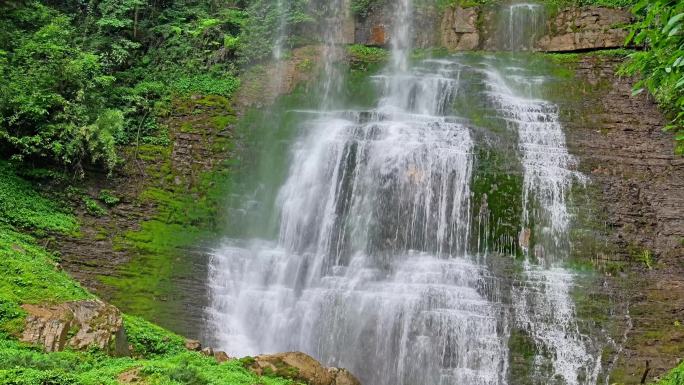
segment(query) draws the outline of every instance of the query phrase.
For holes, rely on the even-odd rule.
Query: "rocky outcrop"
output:
[[[449,8],[445,12],[441,22],[440,33],[442,46],[452,51],[476,50],[480,44],[480,33],[477,23],[479,9],[474,7],[464,8],[458,6]]]
[[[626,10],[591,6],[593,7],[571,8],[565,9],[547,23],[548,34],[542,37],[536,46],[538,50],[551,52],[560,52],[616,48],[624,46],[628,31],[624,28],[632,22],[632,15]]]
[[[324,367],[317,361],[313,358],[301,352],[291,352],[269,355],[263,355],[255,357],[253,361],[249,363],[248,368],[258,375],[274,375],[303,382],[308,385],[360,385],[360,383],[350,372],[345,369]]]
[[[548,20],[544,31],[539,31],[541,37],[533,50],[549,52],[563,52],[618,48],[623,46],[628,32],[626,28],[633,20],[632,16],[627,10],[612,8],[590,6],[590,7],[575,7],[564,9]],[[479,6],[475,7],[466,7],[454,6],[446,9],[442,16],[439,32],[441,45],[451,51],[463,51],[480,49],[489,50],[497,50],[501,45],[497,38],[502,39],[502,32],[495,32],[502,26],[496,22],[500,19],[496,8]]]
[[[22,305],[23,309],[28,313],[21,341],[42,346],[49,352],[61,351],[68,346],[72,348],[81,350],[91,348],[101,349],[113,355],[124,356],[129,354],[127,340],[120,311],[113,306],[98,300],[86,300],[65,303],[58,305]]]
[[[357,16],[355,23],[355,36],[354,43],[359,44],[373,46],[388,46],[391,42],[396,1],[385,1],[374,6],[372,10],[362,16]],[[413,40],[413,46],[417,48],[424,48],[433,47],[439,44],[439,32],[440,14],[434,6],[424,4],[414,9],[413,20],[413,28],[412,32]]]

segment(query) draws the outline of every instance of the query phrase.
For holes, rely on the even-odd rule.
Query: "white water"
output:
[[[409,65],[411,8],[409,0],[400,0],[396,6],[396,24],[393,30],[393,56],[387,71],[373,78],[382,97],[373,111],[333,111],[334,96],[342,78],[334,64],[337,53],[335,32],[326,35],[324,96],[321,109],[305,124],[294,148],[289,175],[277,198],[281,229],[277,239],[227,240],[215,250],[210,268],[211,305],[207,312],[219,347],[236,356],[298,350],[312,355],[326,364],[348,368],[367,385],[492,385],[509,383],[508,340],[512,327],[526,332],[539,348],[534,367],[542,367],[549,361],[553,370],[532,372],[538,383],[595,384],[598,368],[588,340],[578,332],[571,295],[574,275],[562,268],[570,219],[565,200],[574,176],[556,106],[523,91],[536,89],[545,79],[528,75],[523,68],[498,66],[496,60],[485,57],[475,63],[458,57]],[[498,276],[482,258],[471,257],[471,183],[476,144],[467,120],[454,115],[451,106],[465,82],[482,81],[482,95],[517,134],[523,172],[523,232],[528,228],[535,243],[517,279]],[[327,21],[333,25],[340,19],[331,16]]]
[[[503,8],[499,15],[498,35],[499,49],[509,51],[529,51],[534,49],[536,41],[543,34],[545,27],[545,10],[543,5],[534,3],[515,3]]]
[[[489,66],[485,71],[489,96],[511,127],[517,129],[519,147],[523,169],[523,209],[521,234],[525,233],[535,241],[532,250],[522,245],[527,254],[523,267],[523,279],[512,291],[515,324],[532,336],[540,349],[552,353],[553,375],[562,377],[565,384],[572,385],[596,383],[601,361],[591,353],[591,340],[579,334],[571,292],[573,285],[573,275],[561,267],[568,254],[570,222],[566,199],[573,181],[584,177],[573,171],[574,160],[568,153],[557,107],[551,103],[535,98],[531,94],[547,79],[541,78],[528,78],[512,75],[506,79],[501,71]],[[510,74],[522,73],[525,69],[511,66],[504,69]],[[537,368],[542,365],[544,358],[539,354],[535,360]]]

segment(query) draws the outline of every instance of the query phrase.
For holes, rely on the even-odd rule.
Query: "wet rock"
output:
[[[451,51],[460,51],[477,49],[480,43],[480,33],[477,26],[478,14],[478,7],[463,8],[458,6],[449,8],[445,11],[441,23],[440,33],[442,45]]]
[[[226,352],[220,351],[215,351],[213,355],[217,362],[220,363],[226,362],[230,360],[232,360],[231,359]]]
[[[649,379],[663,375],[678,363],[681,356],[678,349],[684,339],[684,329],[671,326],[680,321],[684,302],[684,202],[684,165],[674,153],[674,139],[672,134],[661,131],[667,122],[652,97],[645,92],[632,97],[631,90],[636,79],[615,74],[625,58],[617,56],[586,55],[577,62],[577,78],[584,83],[581,103],[576,106],[579,110],[568,115],[582,118],[568,120],[566,133],[569,150],[579,159],[579,170],[589,176],[597,194],[597,208],[594,213],[606,226],[601,242],[612,246],[596,255],[596,264],[606,267],[608,274],[617,278],[606,280],[611,295],[617,295],[616,303],[629,309],[626,319],[622,356],[613,369],[610,383],[639,384],[644,371],[644,362],[650,361]],[[656,262],[656,267],[648,269],[638,256],[647,251]]]
[[[361,16],[357,16],[355,23],[355,36],[354,43],[375,46],[386,46],[390,44],[392,40],[393,25],[395,16],[395,9],[397,2],[391,1],[387,1],[373,7],[369,12]],[[436,46],[439,42],[438,35],[439,37],[440,12],[433,6],[426,4],[425,5],[414,9],[413,20],[414,27],[412,31],[413,46],[417,48],[426,48]]]
[[[360,382],[350,373],[344,369],[323,367],[320,363],[310,356],[300,352],[291,352],[269,355],[263,355],[255,357],[248,369],[259,375],[264,375],[269,374],[304,382],[308,385],[360,385]]]
[[[531,233],[531,229],[527,228],[523,228],[525,229],[522,229],[519,235],[519,243],[520,247],[526,250],[529,249],[530,243]]]
[[[360,385],[360,381],[347,370],[340,368],[328,368],[329,372],[333,375],[334,379],[333,385]]]
[[[548,21],[548,33],[540,39],[537,46],[538,50],[556,52],[586,50],[593,49],[619,48],[623,46],[628,32],[624,27],[632,22],[632,16],[627,10],[599,7],[584,7],[580,8],[568,8],[563,10],[554,18]]]
[[[98,300],[86,300],[63,303],[58,305],[22,305],[28,314],[21,340],[32,344],[41,345],[49,352],[61,351],[67,346],[81,350],[91,348],[98,348],[116,356],[125,356],[129,354],[128,345],[122,318],[120,311],[113,306]]]
[[[140,383],[144,380],[140,374],[140,370],[136,368],[122,373],[117,377],[117,381],[122,384],[135,384]]]
[[[185,342],[185,348],[192,351],[200,351],[202,350],[202,346],[200,342],[196,340],[190,339],[186,339]]]
[[[201,348],[201,353],[206,356],[210,357],[214,356],[214,352],[212,348],[211,347],[207,347],[202,349]]]

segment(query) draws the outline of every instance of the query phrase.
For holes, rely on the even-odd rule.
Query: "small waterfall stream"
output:
[[[565,199],[574,180],[580,180],[566,147],[557,106],[538,97],[535,90],[548,79],[525,68],[524,63],[492,55],[457,55],[411,62],[411,1],[399,0],[395,6],[391,62],[384,71],[370,78],[380,97],[371,110],[335,109],[335,94],[342,76],[335,64],[338,50],[334,28],[325,38],[324,80],[321,107],[316,111],[300,111],[306,118],[294,146],[288,176],[276,197],[280,231],[275,239],[227,239],[213,252],[209,284],[212,297],[207,316],[219,346],[236,356],[287,351],[304,351],[328,365],[346,367],[366,385],[511,385],[509,339],[513,330],[528,335],[536,346],[533,369],[526,380],[540,384],[595,385],[601,364],[590,339],[579,332],[571,293],[575,275],[562,267],[568,254],[570,218]],[[454,102],[459,98],[478,99],[516,137],[522,174],[522,213],[519,243],[524,260],[485,252],[475,231],[472,184],[479,143],[473,119]],[[334,10],[344,1],[336,0],[329,6],[328,28],[341,23]],[[511,22],[517,21],[519,9],[534,14],[535,5],[508,8]],[[496,264],[511,265],[517,273],[495,268]]]

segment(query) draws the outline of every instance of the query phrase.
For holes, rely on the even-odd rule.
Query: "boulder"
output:
[[[231,359],[226,352],[222,351],[215,351],[214,353],[214,357],[218,363],[222,363],[231,360]]]
[[[327,368],[309,355],[299,352],[291,352],[269,355],[262,355],[255,357],[253,361],[249,364],[248,368],[258,375],[274,375],[303,382],[308,385],[360,385],[360,382],[350,373],[346,369],[332,368]]]
[[[202,354],[209,357],[213,357],[214,356],[214,352],[212,348],[210,347],[205,347],[207,348],[203,348],[201,351]]]
[[[200,341],[195,340],[191,339],[186,339],[185,342],[185,348],[192,351],[202,351],[202,346],[200,342]]]
[[[84,300],[64,303],[57,305],[32,305],[28,304],[21,306],[28,313],[21,341],[43,346],[46,351],[50,352],[61,351],[67,346],[81,350],[96,347],[116,356],[125,356],[130,355],[121,312],[115,307],[98,300]]]

